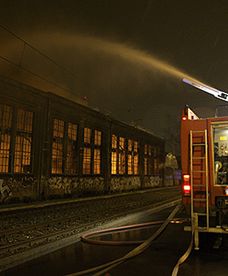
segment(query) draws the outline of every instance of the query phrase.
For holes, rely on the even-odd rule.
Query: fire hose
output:
[[[89,274],[92,274],[96,276],[101,275],[109,271],[120,264],[140,254],[147,249],[156,238],[163,232],[170,222],[178,222],[178,220],[174,218],[177,213],[181,208],[181,205],[177,205],[165,221],[156,221],[145,223],[119,227],[107,229],[104,230],[91,232],[82,236],[81,239],[83,241],[91,244],[104,245],[132,245],[141,244],[122,257],[106,263],[89,269],[73,273],[67,276],[77,276]],[[96,240],[92,239],[92,238],[106,234],[115,232],[120,231],[127,231],[132,229],[136,229],[140,228],[141,229],[146,228],[153,225],[158,225],[161,224],[161,225],[151,237],[144,241],[108,241]],[[178,272],[180,265],[187,259],[191,252],[193,241],[193,237],[187,250],[184,254],[178,261],[173,270],[172,276],[176,276]]]

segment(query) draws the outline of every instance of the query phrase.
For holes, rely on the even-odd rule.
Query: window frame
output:
[[[0,129],[3,130],[3,134],[6,133],[10,136],[9,148],[8,169],[7,173],[6,171],[0,172],[0,175],[7,175],[11,174],[16,175],[33,175],[34,173],[34,124],[36,115],[35,111],[27,107],[28,106],[20,105],[16,106],[11,103],[5,102],[7,103],[1,104],[4,108],[4,106],[8,106],[11,110],[11,125],[5,133],[3,127]],[[23,171],[25,164],[23,166],[24,159],[23,159],[26,153],[23,149],[19,151],[19,155],[21,155],[20,166],[20,170],[22,171],[16,171],[15,166],[16,154],[17,156],[16,149],[16,142],[18,137],[20,137],[25,138],[27,133],[29,135],[28,136],[31,140],[30,144],[29,159],[29,164],[26,166],[29,166],[30,170],[28,171]],[[31,132],[25,130],[19,129],[18,128],[18,124],[19,112],[20,110],[24,112],[26,115],[26,113],[30,113],[32,114],[31,125]],[[26,123],[26,116],[25,116],[23,121],[25,122],[22,123]],[[24,149],[24,144],[20,144]]]
[[[78,134],[79,128],[79,124],[73,120],[66,120],[57,116],[54,116],[51,120],[52,124],[51,137],[50,164],[50,175],[55,176],[71,176],[71,177],[79,175],[78,164],[79,151],[78,150],[78,141],[79,139]],[[60,139],[61,140],[62,150],[61,158],[62,162],[62,171],[61,173],[57,172],[53,172],[53,153],[54,133],[54,122],[55,120],[62,121],[63,123],[63,133],[62,137],[55,137]],[[69,168],[67,168],[68,147],[69,140],[74,141],[75,145],[74,146],[75,160],[75,164],[74,169],[76,170],[72,173],[69,173]],[[76,135],[76,140],[69,139],[69,132],[68,134],[70,124],[74,125],[76,126],[75,131],[76,129],[75,137]]]
[[[82,128],[82,155],[80,167],[81,175],[84,177],[102,176],[103,174],[103,155],[102,151],[103,145],[103,132],[104,131],[99,128],[86,125]],[[85,148],[90,149],[90,172],[85,174],[84,169],[84,159],[85,155],[84,154],[84,150]],[[99,154],[100,159],[97,159],[101,162],[98,162],[99,166],[99,172],[95,172],[95,165],[97,165],[95,158],[95,154],[96,150]],[[90,139],[89,143],[83,139],[85,139],[85,129],[90,129]],[[100,133],[100,135],[98,139],[98,143],[100,140],[100,144],[96,144],[96,133]]]

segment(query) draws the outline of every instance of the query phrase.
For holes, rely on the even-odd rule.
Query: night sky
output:
[[[209,95],[185,84],[181,80],[182,72],[196,78],[205,83],[224,91],[228,90],[228,60],[227,56],[228,48],[228,2],[220,0],[212,1],[181,1],[119,0],[30,1],[7,0],[1,1],[0,24],[6,27],[54,60],[59,65],[64,66],[67,70],[62,69],[40,55],[4,30],[0,28],[1,43],[0,48],[1,56],[26,69],[40,75],[44,78],[56,83],[58,87],[39,79],[0,59],[0,73],[9,77],[18,79],[43,89],[59,93],[66,97],[73,95],[81,97],[87,96],[89,105],[117,119],[140,126],[168,139],[167,150],[178,151],[174,144],[178,139],[181,110],[186,103],[191,107],[202,117],[213,116],[217,106],[225,103]],[[158,60],[177,68],[178,72],[174,74],[166,69],[165,65],[159,66],[154,59]],[[62,91],[62,87],[66,87],[66,91]]]

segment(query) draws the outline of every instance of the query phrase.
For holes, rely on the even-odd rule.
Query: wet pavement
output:
[[[93,267],[123,256],[136,246],[99,246],[78,242],[75,244],[24,264],[7,271],[2,275],[6,276],[15,275],[64,275],[76,272]],[[110,271],[108,275],[171,275],[172,270],[180,256],[184,253],[188,246],[190,241],[190,233],[183,231],[183,224],[170,224],[163,234],[155,240],[150,248],[140,255],[118,266]],[[219,276],[228,275],[228,236],[224,236],[222,245],[220,249],[213,249],[213,245],[217,236],[212,234],[202,234],[200,241],[200,251],[197,252],[193,251],[190,257],[180,268],[178,275],[183,276],[191,275],[198,276],[214,275]],[[101,239],[110,240],[139,240],[147,238],[153,233],[158,226],[154,226],[144,230],[136,230],[128,232],[109,234]],[[158,220],[166,218],[171,210],[169,209],[155,214],[135,216],[128,224],[147,222],[153,220]]]
[[[80,242],[75,244],[27,263],[5,272],[4,276],[15,275],[64,275],[93,267],[123,256],[136,246],[100,246],[87,244]],[[154,243],[153,246],[148,249],[141,255],[121,265],[109,273],[112,275],[147,275],[144,273],[155,272],[155,275],[170,275],[178,256],[187,248],[190,236],[189,233],[182,233],[183,226],[181,225],[171,224],[168,228]],[[136,230],[128,232],[110,234],[103,239],[122,240],[140,240],[148,238],[159,226],[154,226],[144,230]],[[164,219],[167,217],[171,210],[169,209],[156,214],[135,217],[128,225],[138,223],[148,222],[152,220],[159,220]]]
[[[213,248],[216,241],[219,236],[216,234],[204,234],[206,233],[200,235],[200,251],[193,251],[190,257],[187,262],[182,265],[179,275],[184,276],[194,275],[198,276],[228,276],[228,235],[226,234],[222,236],[222,243],[220,248],[218,249]]]
[[[0,271],[4,270],[36,257],[39,257],[71,244],[80,237],[81,233],[90,229],[96,228],[113,221],[135,212],[163,204],[165,202],[180,198],[180,187],[159,188],[116,195],[110,195],[99,197],[65,200],[57,202],[42,202],[29,205],[15,207],[8,206],[5,210],[1,209],[0,213]]]

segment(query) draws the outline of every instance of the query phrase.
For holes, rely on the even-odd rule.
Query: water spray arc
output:
[[[81,48],[81,49],[91,51],[95,53],[95,55],[107,54],[116,58],[120,58],[121,60],[125,60],[128,64],[131,63],[141,66],[150,70],[154,70],[159,71],[163,74],[167,74],[172,77],[177,78],[181,80],[198,88],[203,90],[202,87],[212,88],[202,82],[191,76],[179,69],[169,64],[142,50],[137,49],[129,45],[117,42],[111,41],[101,38],[81,34],[53,33],[55,32],[47,33],[43,33],[29,34],[27,36],[31,38],[27,41],[33,41],[32,44],[36,45],[39,40],[38,46],[34,47],[28,42],[3,26],[0,25],[0,27],[5,29],[8,32],[27,45],[33,50],[41,54],[43,58],[45,58],[61,68],[65,71],[67,70],[71,75],[71,71],[66,68],[60,64],[60,65],[55,62],[52,57],[42,53],[39,49],[39,47],[44,49],[47,45],[51,48],[46,52],[52,52],[53,45],[58,45],[59,48],[62,49],[70,47]],[[221,91],[214,89],[215,94],[213,95],[219,98],[225,99],[227,97],[225,93]],[[12,48],[12,55],[15,50],[16,49]],[[42,42],[43,40],[45,43],[45,47]]]

